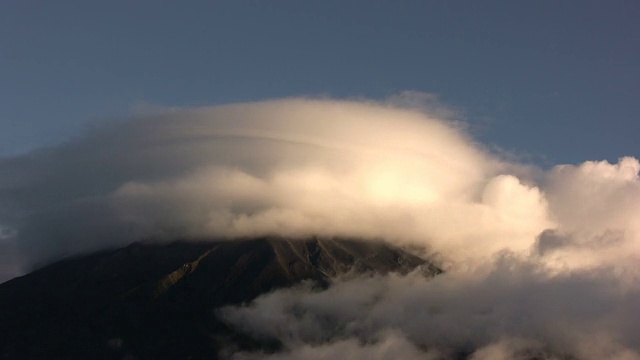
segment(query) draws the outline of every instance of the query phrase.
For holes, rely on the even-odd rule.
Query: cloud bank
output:
[[[173,111],[160,115],[107,125],[83,138],[59,147],[1,161],[0,223],[14,231],[28,256],[40,259],[54,254],[81,251],[119,239],[129,241],[143,237],[208,236],[231,237],[272,233],[288,235],[314,234],[385,238],[421,242],[430,241],[446,250],[475,237],[478,249],[483,238],[502,232],[516,242],[523,242],[547,227],[544,200],[537,189],[504,172],[508,165],[486,153],[454,125],[430,116],[423,111],[365,102],[291,99],[285,100]],[[528,212],[530,207],[539,207],[530,219],[522,220],[515,212]],[[518,201],[506,201],[502,194],[507,192]]]
[[[447,358],[454,349],[463,349],[476,359],[526,357],[532,351],[551,356],[569,354],[583,358],[638,358],[638,328],[629,316],[637,314],[640,242],[640,161],[629,156],[616,163],[589,161],[575,165],[559,165],[547,171],[500,158],[472,140],[459,123],[446,118],[456,114],[435,102],[433,97],[412,94],[385,102],[290,99],[192,109],[173,109],[160,114],[107,124],[69,143],[13,158],[0,159],[0,243],[18,247],[26,268],[61,256],[144,239],[223,238],[277,234],[287,236],[342,236],[377,239],[420,247],[447,267],[447,274],[429,282],[414,276],[339,281],[325,293],[311,293],[308,289],[286,290],[265,296],[247,308],[227,309],[229,321],[254,333],[280,338],[290,351],[279,357],[328,358],[337,352],[354,351],[354,358],[389,358],[402,348],[408,358]],[[319,313],[321,319],[349,319],[347,328],[321,335],[323,323],[314,324]],[[248,327],[245,317],[271,313],[280,315]],[[301,323],[292,320],[292,306],[311,318]]]
[[[261,297],[248,306],[224,308],[220,312],[221,317],[239,329],[256,337],[280,340],[289,351],[275,355],[244,353],[236,354],[239,359],[267,358],[272,359],[321,359],[338,358],[361,359],[460,359],[638,359],[640,323],[637,316],[640,312],[640,290],[635,282],[633,287],[620,286],[618,275],[610,271],[583,271],[554,274],[537,262],[511,254],[503,254],[495,258],[491,270],[481,274],[451,271],[426,281],[420,274],[380,276],[336,281],[329,290],[319,291],[304,286],[294,289],[280,290]]]

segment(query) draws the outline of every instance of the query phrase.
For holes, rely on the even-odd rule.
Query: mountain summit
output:
[[[169,244],[136,243],[122,249],[105,251],[64,260],[0,285],[0,354],[4,359],[25,358],[58,358],[159,359],[215,358],[222,347],[231,346],[243,349],[277,350],[280,345],[275,341],[254,339],[231,328],[217,318],[214,311],[221,306],[246,303],[265,293],[305,281],[312,281],[319,287],[327,287],[334,277],[349,274],[385,274],[391,272],[405,273],[418,269],[428,276],[434,276],[442,271],[426,260],[387,244],[340,239],[305,239],[261,238],[229,241],[191,242],[180,241]]]

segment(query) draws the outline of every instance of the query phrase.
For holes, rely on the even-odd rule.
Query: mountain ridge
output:
[[[344,274],[386,273],[393,272],[405,273],[418,269],[426,276],[435,276],[442,270],[428,261],[393,246],[379,242],[366,242],[349,239],[290,239],[274,237],[190,243],[184,241],[167,244],[135,243],[126,247],[66,259],[0,285],[0,318],[0,331],[6,335],[0,340],[1,355],[4,359],[49,357],[64,358],[146,359],[215,358],[220,348],[231,344],[243,349],[277,350],[280,344],[266,340],[258,341],[229,328],[215,317],[214,310],[222,306],[249,302],[259,295],[308,280],[321,287],[329,286],[332,277]]]

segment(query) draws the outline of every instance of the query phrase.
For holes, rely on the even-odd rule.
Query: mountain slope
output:
[[[232,343],[241,348],[252,349],[277,349],[280,344],[266,340],[257,341],[228,328],[214,316],[214,310],[220,306],[248,302],[259,295],[277,288],[290,286],[304,280],[312,280],[320,286],[327,286],[333,276],[348,272],[363,273],[407,272],[419,268],[429,277],[441,272],[436,266],[420,258],[385,244],[332,239],[287,240],[277,237],[225,242],[216,241],[195,243],[179,242],[166,245],[136,243],[125,248],[68,259],[0,285],[0,355],[4,358],[133,358],[148,359],[215,358],[220,347]]]

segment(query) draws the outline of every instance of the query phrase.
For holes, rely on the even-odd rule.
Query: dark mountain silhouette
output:
[[[419,268],[427,276],[437,275],[441,270],[428,261],[386,244],[339,239],[324,239],[289,240],[278,238],[262,238],[249,240],[197,242],[176,242],[169,244],[137,243],[121,249],[105,251],[64,260],[0,285],[0,356],[4,359],[39,359],[48,358],[83,359],[215,359],[221,347],[232,346],[247,350],[277,351],[281,344],[274,340],[257,340],[228,327],[215,317],[215,309],[225,305],[245,303],[266,292],[311,279],[319,287],[328,286],[333,276],[345,273],[373,273],[406,272]]]

